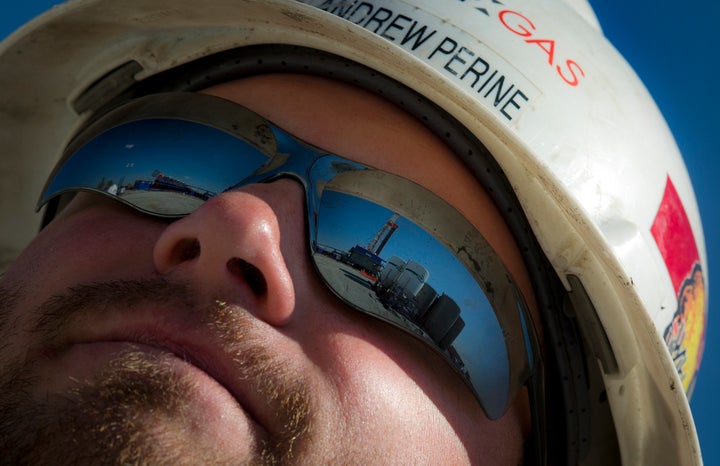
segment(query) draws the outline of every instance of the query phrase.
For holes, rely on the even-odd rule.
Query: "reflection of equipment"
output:
[[[389,262],[382,271],[379,285],[376,287],[378,295],[385,306],[414,320],[418,321],[427,310],[430,303],[426,296],[423,300],[424,306],[418,303],[418,295],[425,285],[429,275],[428,270],[420,264],[410,259],[406,264],[400,258],[393,256],[395,263]],[[388,273],[384,271],[389,268]]]
[[[367,250],[379,256],[382,250],[385,246],[394,232],[398,229],[397,223],[395,223],[399,216],[400,215],[396,213],[382,226],[368,246]]]
[[[393,234],[398,228],[396,221],[400,214],[394,214],[378,231],[366,248],[359,245],[352,247],[349,252],[350,254],[348,260],[353,267],[357,268],[374,280],[378,278],[383,262],[379,255]]]
[[[399,275],[396,280],[395,286],[400,287],[409,295],[416,296],[429,277],[429,272],[425,267],[415,261],[409,260],[402,271]]]
[[[395,281],[395,280],[402,271],[405,266],[405,261],[401,258],[397,256],[392,256],[382,269],[380,275],[380,280],[379,285],[385,288],[389,288]]]
[[[380,273],[380,279],[376,286],[376,291],[383,305],[414,320],[419,320],[427,310],[431,302],[438,294],[430,287],[433,296],[429,299],[424,295],[422,299],[423,306],[419,304],[418,295],[424,287],[429,287],[426,283],[429,273],[425,267],[414,261],[410,260],[406,263],[399,257],[393,256]]]
[[[465,322],[460,316],[460,308],[454,300],[444,293],[434,301],[424,317],[424,322],[423,327],[428,333],[439,345],[442,349],[447,349],[457,337],[465,326]]]
[[[155,170],[151,173],[154,179],[149,187],[150,190],[167,191],[176,192],[184,194],[204,200],[207,200],[216,194],[205,190],[199,190],[188,184],[164,174],[157,170]]]
[[[350,249],[348,259],[349,264],[362,272],[371,278],[376,279],[382,266],[382,259],[370,251],[358,245],[356,245]]]
[[[428,272],[426,268],[410,259],[406,264],[400,257],[393,256],[384,267],[380,273],[380,278],[376,284],[376,294],[384,306],[410,319],[425,330],[430,337],[443,349],[448,349],[465,325],[464,320],[460,317],[461,311],[457,303],[450,297],[443,292],[440,296],[430,284],[426,283]]]
[[[437,292],[429,283],[425,283],[417,294],[416,297],[416,301],[419,308],[425,310],[429,309],[430,305],[436,300],[438,296]]]

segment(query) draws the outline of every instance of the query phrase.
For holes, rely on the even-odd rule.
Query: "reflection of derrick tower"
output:
[[[379,230],[373,239],[368,245],[367,250],[378,256],[379,256],[381,252],[393,234],[398,228],[396,221],[399,217],[399,214],[395,213]]]

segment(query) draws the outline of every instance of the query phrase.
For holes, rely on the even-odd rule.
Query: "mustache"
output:
[[[0,334],[3,334],[10,326],[10,317],[12,309],[15,308],[22,294],[22,289],[11,289],[0,285]],[[0,274],[0,279],[3,277]]]
[[[70,323],[77,319],[89,317],[100,317],[104,314],[124,308],[131,308],[141,304],[170,306],[177,309],[192,309],[198,306],[188,285],[181,282],[173,282],[161,277],[147,279],[129,280],[119,280],[76,285],[67,289],[62,293],[51,296],[37,307],[35,314],[38,318],[31,330],[32,333],[44,335],[46,340],[56,340]]]

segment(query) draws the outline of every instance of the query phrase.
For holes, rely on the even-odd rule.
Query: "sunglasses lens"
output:
[[[268,156],[237,137],[211,127],[187,121],[166,119],[154,119],[131,122],[109,129],[85,144],[68,159],[52,177],[40,202],[44,203],[51,197],[64,192],[81,190],[101,192],[138,209],[155,215],[172,217],[186,215],[198,208],[204,201],[224,191],[268,162]]]
[[[443,203],[443,218],[435,217],[434,203],[442,202],[435,195],[406,180],[376,171],[341,174],[326,185],[319,201],[313,258],[318,271],[335,294],[355,308],[397,326],[423,341],[447,361],[475,393],[490,419],[500,417],[504,412],[509,399],[524,381],[528,360],[522,319],[499,320],[496,308],[518,315],[518,297],[510,286],[479,285],[484,277],[470,271],[469,264],[492,271],[483,254],[485,243],[476,244],[481,250],[472,258],[467,232],[476,230],[450,206]],[[435,222],[446,222],[448,209],[457,215],[452,224]],[[517,378],[518,366],[525,374]],[[511,321],[515,328],[507,328]],[[463,254],[470,260],[461,260]],[[508,283],[504,275],[500,280]]]

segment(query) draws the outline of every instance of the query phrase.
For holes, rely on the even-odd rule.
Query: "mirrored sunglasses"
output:
[[[44,188],[37,207],[47,206],[46,219],[51,219],[79,191],[99,193],[151,216],[175,219],[190,214],[210,198],[255,183],[268,183],[290,177],[303,185],[306,195],[307,236],[313,265],[325,285],[351,308],[393,325],[416,337],[443,358],[469,387],[490,419],[499,418],[533,374],[539,353],[527,307],[510,273],[478,230],[452,206],[427,189],[407,179],[318,149],[300,140],[242,106],[222,99],[195,93],[168,93],[139,98],[117,109],[87,127],[71,143]]]

